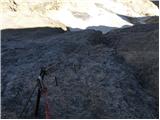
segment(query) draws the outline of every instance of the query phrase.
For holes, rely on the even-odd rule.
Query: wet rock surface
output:
[[[102,32],[91,30],[87,30],[75,32],[66,32],[57,29],[45,28],[9,30],[2,30],[2,90],[2,118],[34,118],[33,111],[35,106],[36,92],[31,99],[32,103],[28,111],[23,116],[19,117],[22,110],[37,81],[36,80],[40,72],[40,68],[55,64],[48,72],[45,78],[45,83],[48,89],[49,108],[51,114],[51,118],[121,118],[158,118],[158,93],[153,94],[147,91],[152,91],[154,87],[152,82],[148,82],[149,80],[158,83],[157,77],[158,73],[157,69],[158,67],[157,63],[158,59],[157,52],[158,52],[157,35],[157,29],[156,25],[139,26],[138,30],[136,26],[129,28],[115,30],[110,33],[103,35]],[[44,113],[44,99],[42,99],[38,118],[45,118]],[[140,62],[135,62],[133,51],[144,51],[141,57],[135,58]],[[149,73],[144,70],[145,67],[153,71],[154,72],[149,74],[153,77],[146,75]],[[138,73],[140,68],[139,65],[143,66],[140,74],[146,78],[140,77]],[[143,50],[130,46],[130,44],[134,45],[140,48],[143,46]],[[147,57],[149,53],[148,51],[153,51],[154,54],[150,55],[152,57]],[[55,77],[57,78],[58,86],[55,85]],[[120,40],[117,47],[115,47],[118,39]],[[124,55],[123,52],[124,49],[128,51]],[[140,60],[144,57],[144,63]],[[134,54],[139,55],[139,52]],[[153,64],[147,64],[151,62]]]

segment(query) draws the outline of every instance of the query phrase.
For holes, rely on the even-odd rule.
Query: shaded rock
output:
[[[159,1],[151,1],[158,7],[159,7]]]
[[[145,22],[149,24],[154,23],[159,23],[159,17],[158,16],[154,16],[152,17],[151,17],[145,20]]]
[[[105,35],[106,39],[104,42],[107,46],[110,46],[115,48],[117,53],[120,55],[122,55],[128,63],[136,67],[139,71],[138,73],[141,80],[140,82],[149,93],[157,97],[158,97],[159,88],[158,68],[158,63],[159,55],[158,48],[159,50],[158,41],[158,35],[159,31],[158,28],[158,24],[147,24],[145,25],[135,25],[134,27],[122,29],[118,29],[111,32]]]
[[[32,103],[29,108],[29,112],[25,112],[25,115],[19,117],[19,116],[35,84],[40,71],[40,68],[55,64],[48,72],[48,74],[45,78],[45,83],[48,88],[49,108],[50,108],[51,118],[94,118],[158,118],[158,103],[156,98],[145,92],[136,74],[137,70],[127,63],[123,57],[116,55],[112,46],[108,47],[103,44],[108,34],[105,36],[100,32],[93,30],[87,30],[76,32],[65,32],[53,29],[53,34],[46,32],[46,28],[39,28],[33,30],[29,29],[23,30],[2,30],[2,107],[2,118],[34,118],[33,111],[36,95],[35,93],[31,99]],[[44,99],[42,99],[38,118],[44,118]],[[57,78],[58,86],[55,86],[55,77]],[[132,32],[131,28],[127,30]]]

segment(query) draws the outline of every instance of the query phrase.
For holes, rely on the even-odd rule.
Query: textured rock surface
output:
[[[127,28],[123,29],[115,30],[107,34],[106,33],[106,38],[104,42],[110,46],[112,43],[112,45],[116,45],[117,53],[123,56],[127,62],[138,68],[140,77],[141,77],[143,86],[148,89],[149,89],[149,91],[152,95],[157,96],[159,91],[158,78],[159,80],[158,72],[159,68],[158,67],[159,61],[158,63],[159,54],[158,50],[159,48],[158,43],[159,45],[159,31],[158,24],[149,24],[147,25],[137,25],[131,28]],[[153,87],[148,87],[151,86]]]
[[[40,67],[52,64],[59,63],[50,70],[45,78],[45,83],[48,88],[48,92],[51,116],[53,118],[158,118],[158,95],[149,94],[150,88],[154,88],[152,81],[158,83],[158,79],[155,79],[157,75],[158,48],[157,39],[157,32],[158,30],[156,25],[143,25],[141,26],[137,26],[125,29],[119,29],[105,35],[100,32],[92,30],[88,30],[76,32],[65,32],[61,30],[48,28],[47,28],[4,30],[2,32],[2,118],[19,118],[19,115],[36,82],[36,79],[40,71]],[[20,118],[33,118],[33,103],[28,112]],[[41,102],[39,118],[44,118],[44,105],[43,107],[44,99]],[[146,77],[142,83],[137,73],[141,67],[142,69],[140,74]],[[117,47],[117,52],[114,50],[118,39],[121,39]],[[150,68],[153,72],[153,76],[147,76]],[[58,86],[55,86],[55,75],[58,81]],[[36,97],[35,95],[31,101],[34,102]],[[139,56],[135,58],[134,52],[137,51],[135,54]],[[141,59],[145,59],[143,63]],[[153,66],[149,63],[153,62]],[[53,72],[55,68],[57,70]]]

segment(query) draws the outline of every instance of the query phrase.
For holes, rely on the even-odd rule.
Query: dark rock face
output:
[[[158,47],[159,42],[158,38],[159,35],[158,24],[150,24],[146,25],[137,25],[133,27],[129,28],[122,29],[116,30],[105,35],[106,37],[105,41],[103,42],[108,46],[110,46],[110,44],[115,47],[118,54],[123,56],[128,63],[132,65],[138,69],[139,75],[142,85],[146,88],[149,93],[153,95],[158,97],[159,88],[158,83],[159,79],[158,74],[159,67],[158,63],[159,53],[159,45]],[[107,41],[109,41],[109,45],[108,43]]]
[[[159,1],[151,1],[158,7],[159,7]]]
[[[125,55],[119,53],[114,50],[117,36],[115,34],[111,33],[104,35],[100,32],[92,30],[87,30],[76,32],[66,32],[54,30],[50,33],[46,33],[46,28],[42,29],[38,29],[32,30],[28,29],[24,30],[2,30],[2,118],[33,118],[33,111],[36,94],[31,98],[32,103],[28,111],[23,116],[19,117],[19,115],[23,108],[32,90],[36,83],[36,80],[40,71],[40,67],[58,63],[58,64],[51,68],[45,78],[45,83],[48,88],[48,95],[51,118],[113,118],[158,118],[158,98],[149,94],[148,93],[137,76],[138,68],[136,68],[137,64],[128,62]],[[42,99],[38,118],[44,118],[44,99]],[[124,34],[124,29],[116,31],[117,35],[121,36],[120,33]],[[55,77],[57,78],[58,86],[55,86]],[[120,42],[118,48],[120,52],[122,48]],[[142,35],[140,31],[135,33]],[[128,28],[128,31],[131,30],[134,28]],[[145,34],[147,29],[142,33]],[[158,60],[157,56],[154,60]],[[132,35],[132,32],[128,33]],[[146,43],[150,41],[145,41]],[[148,48],[150,48],[148,43]],[[156,48],[152,50],[157,50]],[[152,29],[152,25],[150,29]]]

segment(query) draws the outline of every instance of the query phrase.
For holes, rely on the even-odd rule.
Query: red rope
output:
[[[43,90],[43,95],[45,95],[45,115],[46,119],[50,119],[49,105],[48,96],[47,88],[45,88],[44,92]]]

